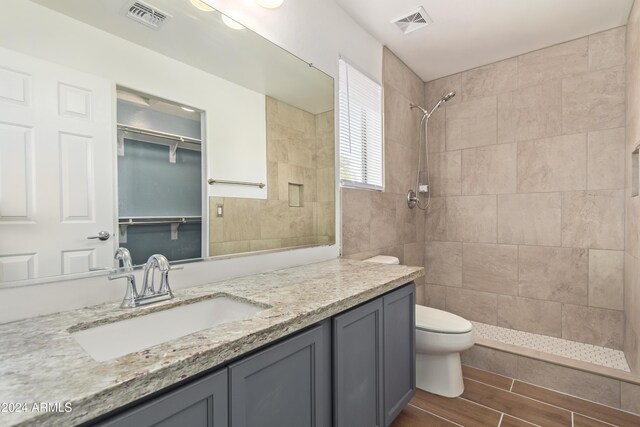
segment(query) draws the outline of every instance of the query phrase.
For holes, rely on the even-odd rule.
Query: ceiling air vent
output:
[[[130,5],[126,11],[126,16],[152,29],[158,30],[164,23],[167,19],[173,17],[167,13],[162,11],[155,7],[141,1],[135,1]]]
[[[390,21],[394,24],[405,34],[415,31],[419,29],[427,26],[433,23],[433,21],[426,12],[423,7],[419,7],[419,8],[411,13],[399,18]]]

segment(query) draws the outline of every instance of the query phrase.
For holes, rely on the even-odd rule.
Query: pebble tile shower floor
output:
[[[477,337],[514,345],[571,359],[620,370],[626,372],[630,372],[630,368],[622,351],[609,348],[582,343],[559,338],[542,335],[476,322],[472,322]]]

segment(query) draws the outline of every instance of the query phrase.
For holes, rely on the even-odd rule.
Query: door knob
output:
[[[102,241],[105,241],[109,239],[111,234],[107,231],[100,231],[97,236],[90,236],[86,238],[89,239],[98,239]]]

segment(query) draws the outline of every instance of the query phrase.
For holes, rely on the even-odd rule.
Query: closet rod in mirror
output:
[[[182,142],[186,142],[196,144],[201,144],[201,140],[195,138],[184,136],[141,128],[121,124],[117,124],[117,129],[124,132],[134,133],[144,135],[162,138]]]

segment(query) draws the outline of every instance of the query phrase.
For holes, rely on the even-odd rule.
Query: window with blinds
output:
[[[356,69],[344,60],[340,58],[339,65],[339,99],[340,119],[339,130],[340,152],[340,177],[342,185],[382,190],[383,186],[382,125],[382,91],[380,85]]]

